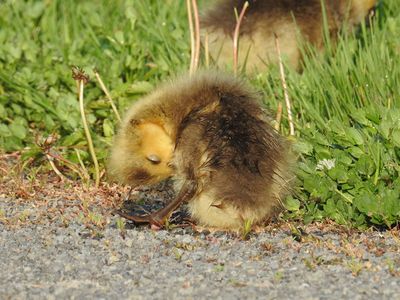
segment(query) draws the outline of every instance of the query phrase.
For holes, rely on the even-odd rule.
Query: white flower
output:
[[[335,159],[324,159],[319,161],[316,167],[316,170],[322,170],[326,169],[329,170],[335,167]]]

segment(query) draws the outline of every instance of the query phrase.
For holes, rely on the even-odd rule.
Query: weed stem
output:
[[[189,71],[190,75],[192,75],[194,71],[195,50],[195,35],[193,25],[192,15],[191,0],[186,0],[188,17],[190,36],[191,46],[191,56],[190,67]]]
[[[282,115],[282,102],[279,102],[278,105],[276,117],[276,121],[275,128],[278,132],[280,128],[280,126]]]
[[[88,125],[85,114],[84,107],[83,98],[84,84],[84,80],[80,78],[79,83],[79,102],[81,115],[84,129],[86,137],[88,144],[90,154],[91,154],[95,169],[95,184],[96,188],[99,186],[100,180],[99,164],[95,153],[93,143]]]
[[[285,76],[284,68],[282,60],[279,42],[278,36],[275,33],[275,44],[278,56],[280,73],[281,77],[281,80],[283,88],[285,101],[288,115],[289,126],[290,130],[290,135],[293,136],[295,135],[295,131],[294,126],[290,100]]]
[[[120,115],[108,90],[104,84],[97,70],[94,70],[94,73],[103,91],[107,97],[114,112],[118,120],[118,122],[121,122],[121,118]]]
[[[233,70],[235,75],[237,75],[238,61],[238,50],[239,36],[241,23],[243,19],[245,12],[249,5],[248,1],[246,1],[243,6],[240,14],[237,20],[234,32],[233,45]]]
[[[54,172],[55,172],[63,183],[66,178],[59,170],[56,166],[53,161],[53,158],[48,154],[46,154],[46,157],[49,162],[50,165]]]
[[[78,149],[74,148],[76,149],[74,149],[78,159],[80,165],[82,170],[82,175],[79,171],[79,175],[81,176],[82,180],[84,179],[88,183],[90,179],[89,173],[88,172],[84,164],[80,154],[78,150]]]
[[[200,52],[201,41],[200,38],[200,28],[199,15],[197,3],[197,0],[192,0],[193,12],[194,17],[195,33],[195,48],[193,72],[195,72],[197,70],[199,62]]]

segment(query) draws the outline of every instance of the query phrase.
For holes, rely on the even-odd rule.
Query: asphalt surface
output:
[[[78,206],[64,204],[63,200],[50,201],[44,206],[29,202],[17,204],[11,199],[0,199],[0,299],[215,299],[400,299],[400,236],[398,231],[346,232],[335,230],[335,226],[309,226],[300,231],[293,230],[294,226],[279,226],[268,228],[263,232],[250,234],[248,240],[231,233],[194,230],[190,227],[155,231],[146,227],[122,226],[118,216],[107,215],[99,221],[95,214],[101,215],[102,210],[92,210],[91,224]],[[59,214],[46,214],[50,208],[62,207]],[[102,226],[92,226],[96,220]]]

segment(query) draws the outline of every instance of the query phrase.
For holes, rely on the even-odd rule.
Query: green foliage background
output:
[[[76,86],[71,76],[71,65],[82,66],[93,79],[85,88],[85,103],[97,153],[103,165],[117,124],[111,109],[93,75],[93,68],[97,68],[122,113],[132,101],[151,90],[160,81],[188,69],[189,57],[189,38],[185,2],[174,0],[155,1],[137,0],[97,1],[59,0],[37,1],[31,0],[21,1],[5,0],[0,3],[0,148],[6,151],[25,149],[24,156],[40,159],[43,154],[35,142],[37,136],[56,133],[60,136],[54,147],[68,159],[78,164],[76,148],[88,166],[90,161],[82,128],[76,94]],[[288,218],[300,218],[307,222],[328,218],[347,226],[365,227],[373,224],[391,227],[399,223],[400,217],[400,183],[399,179],[400,135],[400,5],[397,0],[386,0],[381,3],[375,23],[369,28],[362,27],[357,34],[342,35],[334,52],[328,49],[324,55],[309,55],[304,62],[304,71],[300,74],[288,68],[287,79],[296,117],[297,136],[293,145],[299,156],[296,174],[298,179],[292,196],[287,199]],[[269,72],[252,77],[251,81],[264,95],[266,105],[274,112],[283,94],[277,67],[273,67]],[[282,133],[287,135],[287,123],[284,119]]]

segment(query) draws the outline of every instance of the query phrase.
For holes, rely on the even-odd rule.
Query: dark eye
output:
[[[150,161],[153,164],[157,164],[161,163],[161,161],[160,157],[154,154],[151,154],[147,156],[146,159]]]

